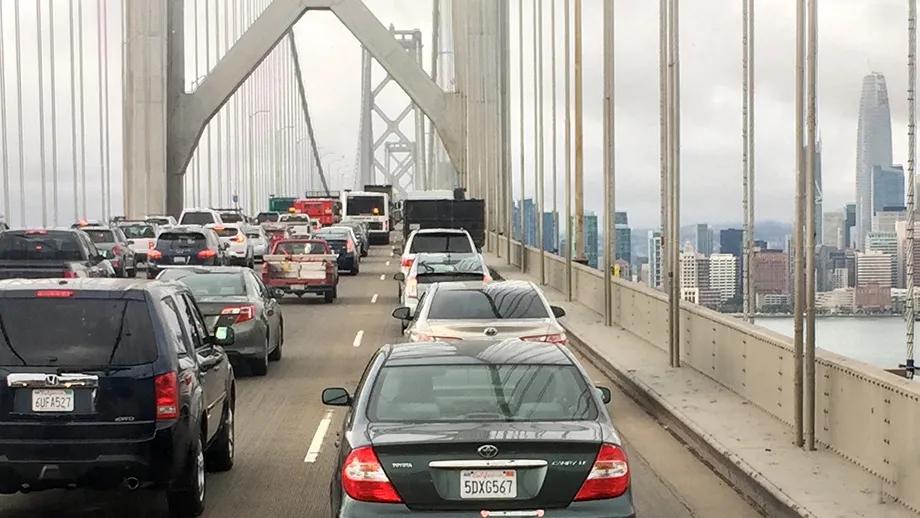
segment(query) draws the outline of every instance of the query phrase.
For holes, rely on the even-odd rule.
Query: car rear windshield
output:
[[[104,230],[88,229],[84,230],[89,236],[94,243],[98,244],[115,243],[115,236],[113,231],[109,230]]]
[[[152,323],[146,302],[135,300],[61,297],[11,298],[0,299],[0,326],[2,331],[0,353],[0,364],[40,367],[83,367],[128,366],[153,363],[158,357]]]
[[[221,213],[220,215],[223,222],[230,223],[239,223],[244,221],[244,218],[242,214],[234,212],[227,213]]]
[[[386,207],[383,196],[349,196],[346,201],[346,207],[347,215],[374,215],[374,209],[378,210],[376,215],[384,215]]]
[[[258,214],[256,218],[259,223],[271,222],[275,222],[279,221],[280,217],[279,213],[271,213],[273,212],[265,213],[264,212]]]
[[[206,225],[216,223],[213,214],[209,212],[187,212],[182,216],[181,225]]]
[[[161,225],[169,225],[171,221],[167,218],[153,217],[149,217],[145,219],[147,221],[154,224]]]
[[[246,234],[247,238],[252,239],[262,239],[262,235],[258,232],[247,232]]]
[[[235,227],[216,227],[214,229],[218,236],[224,238],[228,238],[235,237],[240,231]]]
[[[119,227],[124,233],[128,239],[151,239],[156,238],[154,227],[150,225],[138,224],[132,224],[128,225],[120,225]]]
[[[431,319],[471,320],[516,319],[542,319],[550,317],[542,300],[533,289],[496,289],[489,286],[482,289],[445,289],[438,292],[432,300],[427,318]]]
[[[76,233],[71,231],[63,231],[9,232],[0,233],[0,260],[27,261],[84,261],[83,251]]]
[[[579,421],[597,419],[598,411],[590,392],[591,388],[577,369],[570,365],[539,365],[517,364],[493,365],[454,365],[387,366],[383,368],[373,386],[368,403],[368,417],[371,421],[386,422],[525,421]]]
[[[483,275],[485,273],[482,262],[477,256],[459,258],[454,258],[447,255],[440,255],[438,256],[426,256],[416,259],[416,270],[419,275],[429,275],[463,273],[467,273]]]
[[[456,233],[422,233],[417,234],[413,237],[409,253],[413,254],[422,253],[475,253],[469,238],[466,234]]]
[[[207,248],[207,239],[203,234],[196,232],[167,232],[161,234],[157,239],[156,248],[162,250],[170,250],[190,248],[195,249]]]
[[[165,280],[175,280],[189,287],[195,297],[236,296],[241,296],[246,294],[244,278],[242,273],[219,273],[215,272],[205,273],[176,270],[165,270],[158,279]]]
[[[273,251],[274,254],[285,255],[318,255],[327,254],[326,245],[320,242],[301,242],[289,241],[287,242],[279,242],[275,247]]]

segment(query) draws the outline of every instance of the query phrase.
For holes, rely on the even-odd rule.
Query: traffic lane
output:
[[[625,443],[632,477],[632,485],[638,515],[643,517],[678,518],[753,518],[762,516],[746,500],[699,459],[654,418],[614,384],[603,372],[577,352],[573,351],[595,382],[611,389],[612,397],[607,409],[617,429]]]
[[[328,486],[334,468],[329,445],[342,422],[338,411],[329,416],[328,428],[319,440],[320,449],[313,462],[306,462],[319,429],[327,416],[327,409],[320,404],[319,394],[325,386],[344,386],[353,389],[374,349],[362,344],[354,346],[356,334],[362,330],[370,337],[377,337],[390,323],[389,312],[393,309],[379,301],[371,303],[374,294],[389,285],[379,280],[389,258],[388,250],[366,258],[358,277],[342,277],[338,301],[326,305],[321,298],[285,298],[282,302],[285,325],[284,356],[280,362],[270,364],[269,374],[261,378],[249,377],[244,368],[237,371],[236,462],[232,471],[221,474],[209,474],[206,516],[226,518],[260,516],[328,516]],[[146,491],[126,492],[53,491],[23,495],[0,496],[0,518],[13,518],[166,517],[168,508],[162,495]]]

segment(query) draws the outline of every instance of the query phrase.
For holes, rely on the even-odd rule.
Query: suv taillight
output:
[[[563,333],[557,333],[559,334],[537,335],[521,337],[521,341],[531,341],[540,342],[561,344],[565,345],[567,342],[567,336]]]
[[[350,238],[346,240],[346,251],[349,253],[353,253],[355,250],[355,246],[352,240]]]
[[[244,322],[253,319],[255,309],[253,305],[236,305],[224,307],[221,311],[221,315],[231,315],[235,316],[234,324]]]
[[[178,417],[178,381],[176,372],[169,372],[158,375],[154,378],[155,388],[156,414],[156,419],[174,419]]]
[[[365,502],[392,503],[398,503],[402,501],[383,469],[372,447],[366,446],[354,449],[350,452],[343,463],[341,480],[344,492],[353,499]]]
[[[200,250],[197,255],[200,258],[211,258],[216,256],[217,254],[215,250],[208,248],[206,249]]]
[[[410,268],[414,262],[414,258],[410,257],[403,257],[401,260],[401,267],[403,267]]]
[[[629,469],[625,451],[616,445],[605,443],[601,445],[591,470],[575,497],[574,501],[580,501],[615,498],[625,493],[629,486]]]
[[[406,279],[405,286],[405,292],[407,297],[413,298],[417,298],[417,279],[414,275]]]

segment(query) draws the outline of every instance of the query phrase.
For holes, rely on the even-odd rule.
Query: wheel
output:
[[[167,498],[170,514],[179,518],[192,518],[201,515],[204,510],[206,487],[205,461],[202,438],[198,436],[194,442],[190,454],[188,469],[179,483],[181,488],[167,490]]]
[[[278,337],[278,342],[274,350],[270,353],[268,357],[269,361],[274,362],[280,361],[282,357],[283,340],[281,336],[283,336],[283,327],[279,327],[279,333],[282,333],[282,335]]]
[[[208,469],[213,472],[225,472],[231,470],[234,464],[235,444],[234,400],[228,400],[226,407],[223,413],[223,419],[218,437],[206,453],[206,464]]]
[[[128,269],[127,272],[127,276],[130,278],[135,278],[137,275],[137,270],[135,266],[134,268]]]
[[[349,273],[350,276],[357,276],[359,273],[359,267],[357,263],[355,263]]]
[[[251,361],[251,368],[253,376],[261,377],[267,375],[269,365],[268,342],[268,337],[266,336],[265,350],[260,358],[256,358]]]
[[[338,296],[337,291],[337,285],[335,285],[332,291],[334,300],[335,298],[336,300]]]
[[[325,303],[331,303],[336,299],[334,290],[329,290],[324,293],[324,299]]]

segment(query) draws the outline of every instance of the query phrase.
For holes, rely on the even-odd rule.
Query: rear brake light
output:
[[[162,253],[158,250],[152,249],[150,249],[147,254],[148,258],[151,259],[158,259],[162,257]]]
[[[235,317],[234,324],[244,322],[253,319],[255,310],[254,305],[239,305],[235,306],[230,306],[224,307],[221,311],[221,315],[234,315]]]
[[[436,336],[428,334],[422,333],[412,334],[413,341],[421,342],[422,341],[457,341],[462,339],[457,337],[441,336]]]
[[[208,258],[215,257],[216,255],[216,251],[212,249],[211,250],[210,248],[199,251],[197,255],[200,258]]]
[[[346,251],[349,253],[353,253],[355,249],[355,248],[354,244],[350,238],[346,242]]]
[[[148,241],[147,246],[148,244],[148,249],[153,249],[155,247],[155,243],[152,241]]]
[[[76,272],[70,269],[67,269],[63,271],[62,276],[64,278],[77,278],[77,276]]]
[[[383,469],[372,447],[364,446],[352,450],[345,459],[342,469],[342,486],[345,493],[354,500],[366,502],[391,503],[398,503],[402,501]]]
[[[116,256],[121,254],[121,248],[117,245],[113,247],[112,251],[113,255],[115,255]]]
[[[629,486],[629,470],[626,454],[619,446],[603,443],[599,450],[591,470],[575,497],[575,501],[593,500],[615,498],[625,493]]]
[[[559,334],[538,335],[521,337],[521,341],[530,341],[563,344],[563,345],[567,343],[567,336],[563,333],[557,333]]]
[[[31,230],[27,230],[24,232],[26,235],[47,234],[47,230],[45,229],[29,229]]]
[[[176,372],[169,372],[158,375],[154,378],[155,388],[156,414],[156,419],[174,419],[178,417],[178,382]]]
[[[401,266],[404,267],[411,267],[414,261],[414,258],[410,257],[403,257],[401,261]]]
[[[70,297],[74,295],[74,291],[70,290],[38,290],[34,293],[36,297],[49,297],[53,298],[58,297]]]
[[[245,238],[246,237],[242,234],[238,234],[234,237],[234,241],[238,243],[240,243],[244,242]]]

